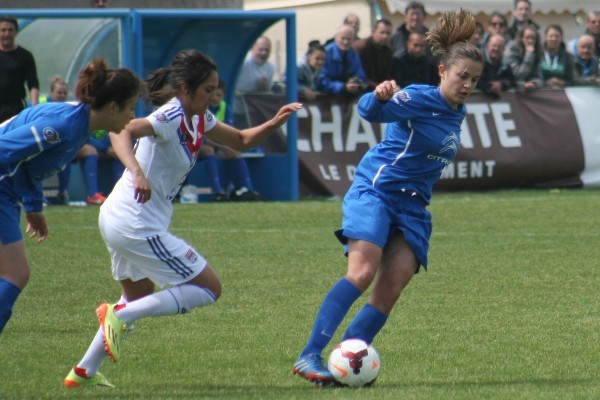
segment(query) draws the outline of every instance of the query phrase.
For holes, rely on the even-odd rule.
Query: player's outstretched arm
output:
[[[242,130],[230,126],[219,121],[214,128],[207,132],[207,136],[212,139],[217,141],[237,150],[242,151],[254,147],[262,142],[280,127],[287,122],[291,115],[302,108],[302,103],[290,103],[281,107],[275,116],[270,120],[258,126]]]

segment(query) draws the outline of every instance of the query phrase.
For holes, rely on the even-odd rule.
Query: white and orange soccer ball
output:
[[[357,339],[349,339],[340,343],[332,352],[328,360],[328,368],[338,383],[352,387],[360,387],[372,385],[378,377],[380,369],[380,359],[378,354],[372,346],[361,340]]]

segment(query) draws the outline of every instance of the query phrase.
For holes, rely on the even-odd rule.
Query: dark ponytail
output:
[[[169,68],[160,68],[151,73],[146,82],[148,93],[147,97],[153,105],[162,105],[177,94],[180,89],[185,87],[190,93],[194,93],[200,84],[206,81],[212,73],[217,71],[217,67],[211,58],[194,49],[189,49],[178,52],[173,59]]]
[[[103,59],[96,58],[86,65],[79,75],[79,80],[76,85],[75,96],[82,102],[90,105],[92,109],[100,109],[113,100],[121,108],[125,107],[127,101],[140,95],[142,88],[141,82],[133,72],[125,68],[108,69],[106,63]]]

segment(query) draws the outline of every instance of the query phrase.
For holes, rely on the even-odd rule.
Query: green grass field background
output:
[[[216,269],[223,283],[223,296],[215,305],[181,316],[142,319],[124,343],[124,359],[116,364],[106,361],[101,370],[117,388],[65,389],[61,381],[83,355],[98,327],[93,310],[102,301],[116,302],[120,290],[111,277],[109,259],[97,227],[97,207],[52,207],[45,209],[51,237],[40,246],[26,239],[32,270],[31,281],[16,304],[13,317],[0,337],[0,400],[9,399],[419,399],[600,399],[600,190],[526,190],[482,193],[437,193],[430,208],[434,221],[429,270],[416,276],[405,291],[385,327],[374,343],[382,359],[382,370],[375,387],[367,389],[317,389],[289,372],[292,364],[307,338],[317,309],[329,288],[345,273],[346,261],[332,233],[342,221],[339,201],[303,201],[296,203],[248,203],[176,205],[172,232],[194,245]],[[350,311],[352,316],[365,301],[364,295]],[[350,319],[346,319],[336,334],[337,341]]]

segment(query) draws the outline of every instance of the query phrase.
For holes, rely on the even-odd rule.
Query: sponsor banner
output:
[[[584,171],[582,172],[581,177],[584,187],[595,188],[600,188],[600,125],[599,121],[600,117],[597,113],[600,111],[600,88],[596,87],[570,87],[565,90],[567,96],[574,110],[583,146],[585,165]]]
[[[462,127],[460,149],[455,160],[445,168],[435,190],[472,190],[517,187],[574,187],[600,185],[600,135],[597,120],[593,113],[600,109],[600,90],[593,88],[572,88],[565,90],[542,90],[530,92],[507,93],[499,100],[483,94],[472,94],[467,104],[468,113]],[[304,107],[298,114],[299,131],[298,146],[300,169],[301,195],[344,195],[351,183],[357,166],[365,152],[384,137],[385,125],[368,123],[359,116],[356,107],[357,97],[332,96],[322,95],[313,102],[305,102]],[[285,101],[281,95],[248,95],[244,99],[250,124],[255,125],[271,118]],[[265,144],[266,151],[285,152],[285,129],[283,134],[274,137]],[[585,148],[591,145],[591,152]]]

